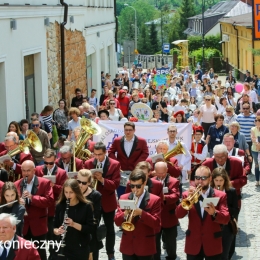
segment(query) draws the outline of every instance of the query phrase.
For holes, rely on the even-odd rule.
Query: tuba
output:
[[[135,210],[131,210],[127,216],[126,219],[126,221],[122,223],[122,226],[121,226],[123,230],[128,231],[133,231],[135,228],[134,224],[132,223],[133,215]],[[135,205],[137,205],[138,200],[137,196],[135,200]]]
[[[14,149],[10,151],[7,153],[11,158],[16,155],[22,152],[26,154],[30,153],[29,152],[29,148],[31,148],[38,152],[41,152],[42,150],[42,146],[41,142],[38,137],[32,130],[28,130],[27,133],[27,138],[24,140],[20,141],[18,146]],[[15,180],[16,182],[14,171],[7,166],[5,166],[5,168],[7,171],[9,175],[9,180],[14,182]],[[20,174],[17,179],[17,180],[20,179]]]
[[[170,163],[170,158],[174,157],[175,156],[180,154],[184,154],[184,155],[186,154],[185,150],[180,142],[178,142],[176,146],[171,150],[167,152],[167,153],[163,155],[164,159],[165,162]]]
[[[200,195],[200,193],[202,190],[202,186],[200,185],[198,185],[195,190],[193,194],[188,196],[188,197],[182,200],[181,205],[185,210],[190,210],[195,203],[197,203]]]
[[[91,155],[91,152],[87,149],[84,148],[85,145],[88,140],[89,139],[93,136],[91,135],[99,135],[101,132],[101,128],[94,122],[83,117],[80,121],[81,127],[80,134],[76,142],[75,152],[75,156],[80,159],[84,161],[88,159]]]

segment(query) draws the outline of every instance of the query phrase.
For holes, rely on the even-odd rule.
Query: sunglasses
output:
[[[211,99],[204,99],[207,101],[211,101]]]
[[[247,107],[245,108],[243,107],[244,110],[249,110],[251,108]]]
[[[260,122],[260,120],[255,120],[255,122]]]
[[[76,181],[80,184],[85,185],[87,184],[87,182],[83,182],[79,180]]]
[[[39,124],[32,124],[32,126],[31,124],[32,128],[37,127],[39,127]]]
[[[110,105],[115,105],[115,103],[110,103]]]
[[[195,179],[198,180],[205,180],[209,178],[209,176],[195,176]]]
[[[136,187],[138,189],[140,189],[141,188],[143,184],[135,184],[137,185],[133,184],[130,184],[130,188],[133,189]]]
[[[232,111],[227,111],[226,109],[226,112],[230,112]]]
[[[54,165],[54,162],[48,162],[44,161],[44,164],[47,165]]]
[[[167,132],[171,133],[175,133],[177,131],[175,130],[170,130]]]

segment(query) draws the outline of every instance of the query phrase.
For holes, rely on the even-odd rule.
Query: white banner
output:
[[[165,123],[151,123],[135,122],[135,135],[142,138],[146,139],[148,146],[149,150],[149,154],[151,155],[155,154],[156,150],[156,144],[161,140],[168,140],[167,128],[171,124]],[[124,122],[116,121],[107,121],[99,120],[98,125],[102,128],[102,133],[98,136],[94,136],[93,141],[97,142],[101,141],[105,144],[108,150],[112,143],[115,138],[120,137],[124,135]],[[176,139],[180,141],[184,142],[188,150],[189,150],[191,146],[192,124],[190,123],[182,123],[180,124],[176,124],[178,133]]]

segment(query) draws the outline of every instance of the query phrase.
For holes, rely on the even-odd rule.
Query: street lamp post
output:
[[[161,19],[160,23],[161,31],[161,44],[162,56],[162,60],[161,61],[163,66],[164,64],[164,57],[163,59],[164,54],[163,49],[164,51],[163,44],[163,21],[162,6],[162,0],[159,0],[160,2],[161,18],[160,21]],[[159,7],[156,0],[156,7],[159,8]]]
[[[124,6],[126,6],[132,8],[135,12],[135,54],[137,50],[137,20],[136,9],[133,7],[125,3]]]
[[[205,70],[205,36],[204,19],[205,19],[204,14],[206,6],[207,3],[207,6],[211,6],[214,2],[214,0],[202,0],[202,70],[204,74]]]

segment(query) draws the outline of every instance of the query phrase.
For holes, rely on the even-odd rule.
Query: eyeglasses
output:
[[[209,178],[209,176],[195,176],[195,179],[198,180],[205,180]]]
[[[204,99],[207,101],[211,101],[211,99]]]
[[[178,132],[175,130],[170,130],[167,132],[172,133]]]
[[[247,107],[245,108],[243,107],[244,110],[249,110],[251,108]]]
[[[134,130],[132,129],[124,129],[124,131],[130,131],[130,132]]]
[[[54,162],[50,162],[44,161],[44,164],[49,165],[54,165]]]
[[[79,180],[76,181],[80,184],[85,185],[87,184],[87,182],[83,182]]]
[[[32,126],[31,124],[32,128],[39,127],[39,124],[32,124]]]
[[[135,184],[137,185],[133,184],[130,184],[130,188],[133,189],[136,187],[138,189],[140,189],[141,188],[143,184]]]

